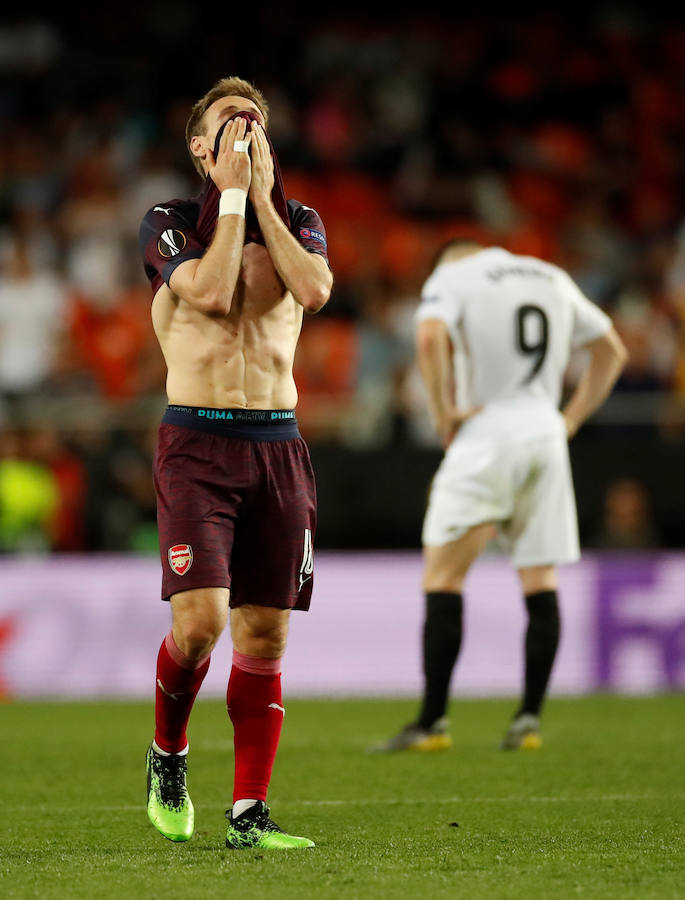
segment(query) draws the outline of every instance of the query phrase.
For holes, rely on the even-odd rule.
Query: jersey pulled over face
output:
[[[198,197],[187,200],[174,200],[156,205],[147,212],[140,227],[139,244],[145,270],[153,291],[152,320],[168,368],[167,393],[170,403],[219,407],[262,408],[294,408],[298,399],[292,372],[293,359],[302,321],[302,308],[287,290],[275,269],[265,245],[248,239],[244,247],[242,265],[230,311],[225,317],[204,314],[174,294],[169,282],[175,269],[186,261],[202,257],[213,236],[216,219],[217,199],[210,195],[214,184],[208,179]],[[325,229],[317,211],[291,198],[286,204],[290,232],[304,249],[328,261]]]
[[[211,240],[216,222],[216,210],[209,216],[206,212],[207,206],[215,199],[211,196],[214,183],[207,179],[201,193],[188,200],[176,199],[156,205],[147,212],[142,222],[139,233],[139,247],[147,277],[155,294],[164,283],[168,284],[174,270],[185,261],[202,257]],[[326,232],[320,217],[315,210],[291,198],[287,203],[291,232],[302,246],[310,252],[320,254],[328,263]]]
[[[515,400],[539,401],[556,410],[560,401],[564,374],[573,350],[601,336],[611,327],[611,321],[603,311],[583,295],[568,274],[555,265],[530,257],[512,254],[501,248],[487,248],[460,259],[439,265],[424,285],[415,320],[438,319],[446,325],[455,348],[454,361],[459,406],[465,408]]]

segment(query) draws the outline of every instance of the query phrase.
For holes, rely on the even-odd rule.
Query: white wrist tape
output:
[[[233,189],[227,189],[221,192],[219,203],[219,217],[232,214],[241,216],[244,218],[245,214],[247,195],[246,191],[235,188]]]

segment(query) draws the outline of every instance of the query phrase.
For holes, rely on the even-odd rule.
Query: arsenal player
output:
[[[304,313],[316,313],[329,300],[333,279],[328,262],[325,230],[317,211],[285,196],[279,164],[267,133],[268,103],[260,91],[248,81],[232,76],[220,80],[194,105],[186,129],[187,149],[204,184],[195,198],[159,202],[145,214],[140,231],[140,248],[153,291],[152,322],[166,362],[168,406],[160,424],[154,471],[162,568],[162,599],[171,602],[171,629],[162,641],[157,660],[154,738],[147,752],[148,818],[171,841],[188,841],[194,829],[194,810],[186,787],[187,725],[193,704],[209,666],[211,652],[229,620],[234,654],[227,689],[227,709],[234,728],[235,773],[226,844],[229,848],[287,849],[314,846],[311,840],[286,834],[270,819],[266,799],[284,715],[280,678],[291,609],[308,610],[313,586],[313,542],[316,525],[315,482],[307,446],[298,431],[293,361]]]

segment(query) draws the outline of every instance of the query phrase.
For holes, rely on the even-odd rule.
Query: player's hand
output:
[[[250,186],[252,169],[249,148],[253,134],[247,130],[247,121],[242,117],[237,117],[227,124],[220,141],[217,155],[215,160],[212,149],[208,151],[208,173],[220,191],[232,188],[239,188],[247,192]],[[249,146],[247,152],[234,149],[234,141],[245,141]]]
[[[250,189],[250,198],[253,203],[257,203],[261,200],[270,199],[275,180],[273,159],[271,153],[270,147],[263,128],[258,122],[252,121],[252,179]]]
[[[441,445],[446,450],[454,439],[464,422],[475,415],[483,409],[480,406],[471,408],[467,410],[460,410],[453,408],[444,411],[441,415],[437,417],[436,426]]]

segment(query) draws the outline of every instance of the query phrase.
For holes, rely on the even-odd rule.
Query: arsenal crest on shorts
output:
[[[187,544],[178,544],[169,548],[168,553],[168,558],[171,569],[178,575],[184,575],[191,567],[193,560],[193,554],[192,547]]]

